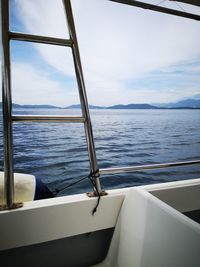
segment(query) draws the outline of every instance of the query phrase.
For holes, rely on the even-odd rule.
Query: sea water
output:
[[[131,166],[200,159],[200,110],[172,110],[168,109],[148,110],[91,110],[91,115],[98,166],[100,168]],[[83,125],[78,123],[74,124],[70,123],[19,123],[14,125],[13,129],[14,159],[14,168],[15,172],[19,172],[32,174],[39,178],[48,185],[51,190],[63,187],[89,174],[89,164],[85,134]],[[200,178],[200,165],[189,166],[155,170],[113,175],[103,175],[101,178],[102,188],[107,189],[125,187],[194,178]],[[49,115],[80,115],[80,110],[54,109],[21,109],[13,111],[14,114]],[[62,192],[61,195],[91,191],[92,187],[88,179]],[[0,128],[0,168],[3,169],[3,136],[1,123]]]

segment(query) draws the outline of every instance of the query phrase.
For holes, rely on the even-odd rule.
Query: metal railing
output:
[[[15,116],[16,115],[12,116],[12,121],[15,122],[58,122],[75,123],[85,123],[86,119],[84,117],[80,116],[56,116],[50,115],[52,116],[46,115],[33,115],[35,116],[29,115],[21,115]]]
[[[6,205],[8,208],[12,208],[14,203],[14,185],[13,162],[13,151],[12,128],[12,109],[11,90],[10,67],[10,60],[9,37],[9,8],[8,1],[4,0],[0,2],[1,8],[1,24],[2,30],[1,28],[2,37],[1,42],[2,42],[1,46],[2,52],[2,99],[3,115],[4,137],[4,175],[5,185]]]
[[[97,162],[93,136],[92,128],[86,92],[78,45],[74,23],[70,0],[63,0],[63,3],[67,21],[70,39],[65,39],[42,36],[21,33],[11,32],[9,30],[9,0],[1,0],[1,13],[2,53],[2,92],[3,114],[4,136],[4,169],[6,201],[6,207],[10,209],[16,206],[14,202],[14,185],[13,162],[13,146],[12,123],[27,122],[52,122],[75,123],[84,123],[90,166],[90,172],[94,173],[93,177],[96,193],[101,193],[101,186],[100,186]],[[18,115],[12,116],[12,101],[10,69],[10,40],[23,41],[70,47],[72,50],[73,59],[78,87],[82,112],[82,116],[57,116],[31,115],[33,116]]]
[[[190,19],[200,21],[200,15],[190,13],[165,7],[153,4],[146,3],[141,1],[129,0],[108,0],[110,1],[122,4],[128,5],[145,9],[153,11],[160,12],[166,14],[173,15]]]
[[[56,45],[61,46],[72,47],[73,43],[72,40],[59,38],[43,36],[34,35],[21,33],[9,32],[9,39],[11,40],[22,41],[31,42],[47,44]]]
[[[110,168],[100,169],[99,171],[101,175],[110,174],[128,173],[139,171],[147,170],[151,170],[167,168],[171,168],[183,166],[200,164],[200,160],[195,160],[193,161],[176,162],[164,163],[159,164],[143,165],[136,166],[122,167]]]
[[[72,50],[73,57],[75,70],[78,86],[81,105],[83,116],[86,120],[84,124],[87,144],[90,163],[90,167],[91,173],[94,173],[93,178],[95,185],[94,193],[97,188],[98,192],[96,193],[101,193],[101,187],[98,172],[97,174],[98,167],[96,155],[95,145],[94,142],[92,126],[90,116],[89,108],[84,80],[81,61],[79,51],[78,43],[75,28],[71,4],[70,0],[63,0],[64,8],[65,10],[68,27],[70,37],[73,41]]]

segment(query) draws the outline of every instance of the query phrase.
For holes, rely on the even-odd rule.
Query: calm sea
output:
[[[200,159],[200,110],[91,110],[91,113],[98,164],[100,168],[159,163]],[[84,128],[82,124],[55,123],[24,123],[14,125],[14,160],[15,172],[20,172],[33,174],[47,184],[51,190],[62,187],[88,174],[89,174],[89,166],[86,143],[84,132]],[[186,179],[196,178],[200,178],[200,165],[195,166],[179,167],[168,169],[136,172],[131,174],[107,175],[101,177],[102,186],[106,189],[156,183]],[[38,110],[15,110],[13,114],[34,114],[71,115],[80,114],[80,110],[55,110],[51,109],[47,110],[42,109]],[[61,193],[64,195],[92,190],[89,181],[85,181]],[[3,165],[2,134],[2,124],[0,130],[0,169]]]

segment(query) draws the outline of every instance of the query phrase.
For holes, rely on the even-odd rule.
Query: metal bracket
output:
[[[21,202],[17,202],[19,203],[12,203],[14,204],[10,207],[9,207],[6,205],[0,205],[0,211],[9,210],[17,209],[23,207],[24,204]]]
[[[96,191],[92,192],[87,192],[86,195],[90,198],[94,197],[98,197],[98,193],[97,195]],[[105,191],[103,189],[100,193],[100,196],[105,196],[109,194]]]

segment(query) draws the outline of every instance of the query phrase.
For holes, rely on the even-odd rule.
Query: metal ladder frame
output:
[[[74,22],[70,0],[63,0],[63,3],[67,21],[70,38],[65,39],[41,36],[19,33],[9,31],[9,0],[1,0],[2,34],[2,92],[3,114],[4,136],[4,176],[5,182],[6,204],[6,208],[11,209],[22,205],[20,204],[14,203],[14,187],[13,154],[13,143],[12,124],[15,122],[54,122],[77,123],[84,123],[85,129],[86,139],[90,164],[90,168],[95,186],[94,191],[94,195],[101,194],[101,189],[94,142],[93,134],[87,98],[82,68]],[[79,93],[82,112],[82,116],[19,116],[12,116],[11,74],[10,73],[11,68],[10,63],[10,40],[14,40],[32,42],[71,47]]]
[[[173,15],[190,19],[200,21],[200,15],[189,13],[185,11],[182,11],[174,9],[161,6],[158,4],[152,4],[141,1],[133,0],[108,0],[110,1],[121,4],[129,5],[130,6],[137,7],[149,10],[166,14]]]

